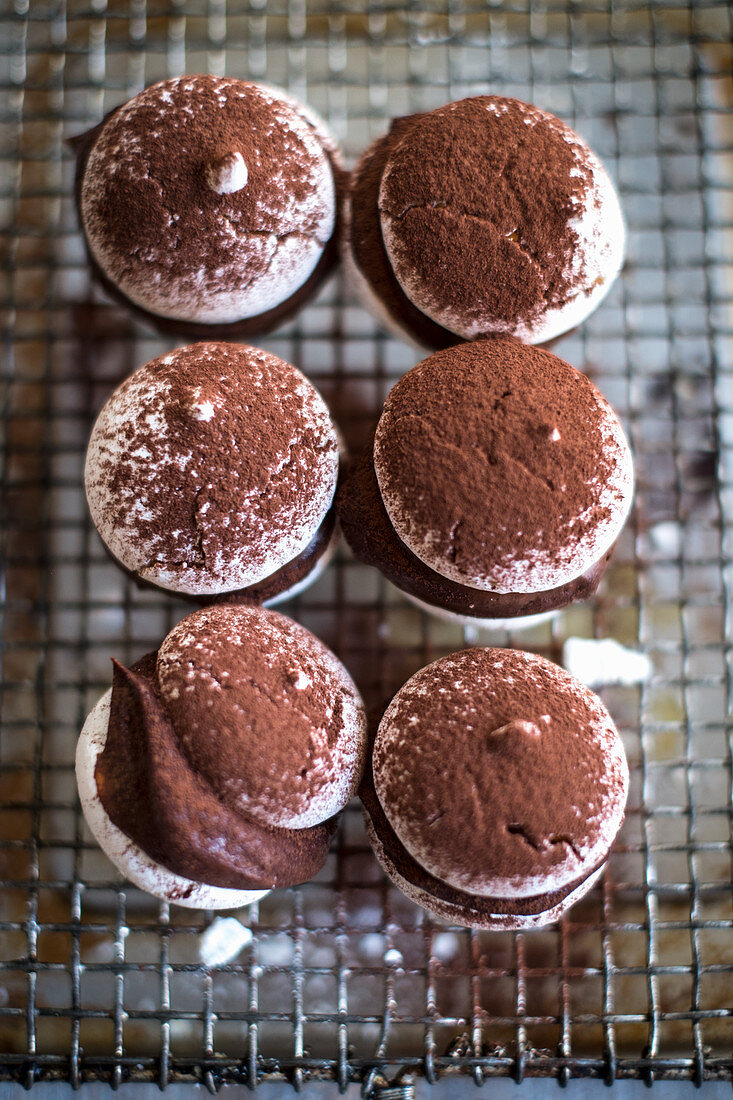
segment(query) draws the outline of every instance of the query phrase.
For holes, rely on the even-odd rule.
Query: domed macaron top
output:
[[[324,401],[313,385],[294,367],[268,352],[237,344],[201,343],[182,347],[139,368],[115,390],[102,409],[92,430],[85,465],[86,493],[93,521],[115,559],[140,578],[167,589],[197,596],[234,591],[263,580],[303,551],[313,538],[331,506],[337,482],[339,459],[337,434]]]
[[[485,591],[531,593],[553,589],[583,575],[615,543],[629,511],[633,489],[633,463],[626,438],[616,415],[591,381],[557,356],[510,338],[494,338],[443,350],[422,361],[399,381],[387,398],[374,440],[374,466],[381,496],[395,532],[411,552],[433,571],[459,584]]]
[[[622,266],[625,249],[625,228],[617,194],[602,164],[579,135],[554,115],[513,98],[485,94],[450,103],[432,111],[395,120],[390,131],[367,150],[354,171],[350,198],[347,257],[358,288],[371,309],[392,328],[430,347],[449,346],[452,335],[465,339],[494,334],[512,334],[530,343],[544,343],[585,320],[605,294]]]
[[[559,890],[593,871],[604,861],[623,819],[628,786],[628,768],[621,740],[605,707],[597,697],[563,669],[536,655],[513,650],[475,648],[454,653],[420,670],[397,693],[382,718],[373,750],[374,789],[390,825],[408,853],[429,873],[458,890],[484,897],[527,897]]]
[[[307,629],[272,610],[226,605],[204,608],[181,621],[167,636],[157,654],[157,677],[161,700],[192,767],[228,807],[275,828],[304,829],[337,815],[355,791],[363,768],[366,739],[366,724],[362,702],[350,677],[335,655]]]
[[[335,147],[310,111],[285,93],[250,82],[207,74],[168,79],[145,89],[105,120],[86,159],[80,193],[81,216],[91,253],[104,273],[131,302],[161,317],[207,324],[231,323],[266,313],[290,298],[311,276],[335,228],[336,194],[331,156]]]

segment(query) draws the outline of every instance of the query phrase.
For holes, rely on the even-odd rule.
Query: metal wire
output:
[[[92,1],[16,2],[0,16],[1,145],[6,356],[3,372],[3,732],[0,762],[0,1076],[30,1084],[39,1079],[181,1082],[257,1082],[280,1075],[299,1088],[308,1077],[363,1082],[364,1093],[406,1099],[416,1075],[470,1074],[478,1085],[493,1077],[733,1079],[733,989],[731,589],[733,578],[733,405],[731,401],[733,258],[733,141],[730,8],[726,2],[603,0],[485,3],[436,0],[418,5],[309,3]],[[365,840],[358,807],[348,809],[334,853],[316,882],[271,895],[239,916],[252,929],[252,944],[226,967],[205,968],[198,959],[199,938],[214,916],[166,907],[127,887],[94,845],[79,813],[73,776],[75,738],[89,708],[109,683],[109,655],[129,661],[155,646],[186,608],[165,596],[137,589],[108,562],[87,518],[81,486],[83,454],[92,417],[120,377],[168,347],[89,284],[72,203],[70,138],[153,80],[187,71],[225,72],[287,86],[327,117],[351,159],[396,116],[488,89],[529,99],[568,119],[591,141],[619,183],[630,230],[630,258],[623,277],[596,314],[557,351],[592,374],[628,425],[638,467],[636,510],[598,598],[525,635],[464,631],[423,616],[347,553],[289,610],[339,651],[372,706],[385,701],[421,665],[470,641],[518,644],[560,659],[565,636],[613,637],[650,655],[655,674],[645,683],[602,691],[624,737],[634,773],[629,813],[602,885],[553,928],[534,933],[492,934],[446,927],[412,905],[383,879]],[[322,389],[355,448],[393,381],[419,357],[381,332],[335,281],[300,318],[264,343],[305,370]]]

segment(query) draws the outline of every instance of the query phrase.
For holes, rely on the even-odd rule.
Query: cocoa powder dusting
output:
[[[482,96],[453,103],[413,119],[400,141],[391,149],[380,192],[379,207],[389,233],[387,246],[397,277],[412,301],[424,297],[426,303],[471,324],[477,334],[489,331],[512,331],[518,321],[530,322],[549,308],[562,306],[582,283],[581,257],[577,256],[577,235],[570,222],[578,216],[593,182],[593,173],[576,135],[559,120],[521,101],[494,96]]]
[[[262,580],[239,591],[223,593],[213,597],[199,597],[194,601],[202,605],[225,602],[263,605],[293,588],[315,570],[318,563],[331,544],[336,528],[336,505],[332,505],[313,538],[304,551],[281,568]]]
[[[610,409],[589,379],[549,352],[529,347],[512,338],[494,338],[438,352],[410,370],[389,394],[375,438],[374,459],[381,493],[393,526],[410,549],[433,569],[460,583],[506,592],[543,591],[581,574],[606,552],[608,541],[596,552],[601,533],[622,519],[630,491],[630,457],[619,441],[620,430]]]
[[[321,558],[327,551],[334,536],[337,516],[334,502],[313,538],[303,552],[261,581],[244,588],[215,594],[199,595],[178,592],[176,596],[200,607],[221,603],[231,603],[255,606],[261,606],[279,596],[297,585],[316,569]],[[153,582],[142,580],[138,574],[129,569],[105,547],[109,559],[128,576],[140,590],[159,588]]]

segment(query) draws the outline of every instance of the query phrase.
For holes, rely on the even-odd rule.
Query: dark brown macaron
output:
[[[77,752],[77,775],[82,806],[89,826],[105,852],[124,874],[150,893],[188,906],[218,908],[240,905],[276,886],[292,885],[312,877],[323,865],[339,813],[360,783],[366,746],[366,721],[359,693],[338,658],[306,629],[279,614],[258,608],[219,606],[197,612],[178,623],[159,648],[128,670],[115,663],[113,687],[92,711],[82,731]]]
[[[602,300],[622,266],[625,248],[625,230],[618,198],[604,167],[577,133],[550,113],[515,99],[489,95],[453,102],[430,112],[395,120],[390,132],[367,149],[352,174],[344,222],[345,258],[358,294],[378,320],[401,337],[435,349],[489,334],[513,334],[530,343],[545,343],[582,322]]]
[[[338,476],[339,448],[336,430],[319,392],[295,367],[260,349],[226,343],[200,343],[177,349],[139,368],[114,391],[100,412],[91,434],[85,465],[86,493],[93,521],[112,556],[138,580],[202,600],[225,594],[255,601],[271,600],[304,585],[325,562],[336,538],[332,504]]]
[[[599,699],[566,671],[539,656],[514,650],[473,648],[452,654],[420,670],[398,691],[381,720],[361,793],[376,854],[390,878],[414,901],[452,923],[495,929],[539,927],[555,920],[593,885],[601,871],[623,819],[628,787],[628,769],[623,746],[611,718]]]
[[[634,464],[619,419],[590,380],[558,357],[512,338],[493,338],[436,352],[407,373],[389,394],[375,434],[373,449],[358,460],[339,489],[337,504],[343,532],[356,556],[382,570],[400,589],[429,610],[466,621],[520,625],[594,592],[631,506]]]
[[[266,332],[294,314],[315,292],[337,259],[337,223],[342,175],[337,145],[317,115],[285,92],[259,84],[203,74],[170,79],[151,86],[108,115],[97,128],[75,140],[77,151],[77,203],[91,260],[104,285],[152,320],[159,328],[193,338],[244,337]]]

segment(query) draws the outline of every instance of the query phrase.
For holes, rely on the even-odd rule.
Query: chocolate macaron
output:
[[[259,603],[286,598],[318,575],[335,547],[335,512],[332,506],[339,471],[339,438],[319,391],[295,368],[270,353],[237,344],[201,343],[180,348],[139,368],[114,391],[100,412],[90,436],[85,465],[86,494],[93,522],[113,558],[139,581],[208,602],[212,596],[234,595]]]
[[[314,113],[285,92],[250,82],[206,74],[167,79],[146,89],[107,116],[99,126],[78,140],[77,197],[81,221],[94,269],[106,287],[155,321],[158,327],[190,337],[247,336],[267,331],[293,315],[314,293],[337,259],[337,220],[341,171],[337,144]]]
[[[357,292],[374,316],[392,332],[432,349],[491,334],[512,334],[530,343],[546,342],[581,323],[602,300],[622,266],[625,248],[625,229],[618,197],[604,167],[578,134],[553,115],[515,99],[488,94],[450,103],[434,111],[395,120],[389,133],[371,145],[353,171],[344,222],[345,259]]]
[[[333,653],[306,629],[278,613],[259,608],[223,605],[200,610],[180,621],[157,650],[128,669],[115,663],[113,686],[90,713],[77,744],[76,768],[80,799],[88,825],[103,850],[124,875],[150,894],[188,907],[225,908],[241,906],[274,888],[304,882],[319,871],[325,860],[338,815],[359,785],[365,757],[366,725],[363,703],[349,675]]]
[[[499,626],[523,626],[595,591],[628,513],[633,494],[633,465],[628,443],[616,415],[591,381],[557,356],[508,337],[473,342],[437,352],[409,371],[389,393],[372,444],[350,470],[336,497],[343,532],[357,558],[380,569],[388,579],[425,610],[463,622]]]
[[[628,769],[623,746],[611,718],[599,698],[561,668],[536,655],[513,650],[473,648],[452,654],[420,670],[397,693],[382,718],[360,794],[366,808],[368,832],[378,859],[393,882],[415,902],[450,923],[490,929],[529,929],[552,923],[591,888],[601,874],[611,846],[622,823],[628,788]]]

